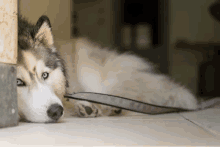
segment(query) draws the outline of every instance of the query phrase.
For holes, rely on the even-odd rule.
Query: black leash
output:
[[[99,93],[85,92],[80,92],[78,93],[68,94],[63,97],[71,99],[87,101],[100,104],[106,105],[123,109],[136,112],[147,114],[153,114],[151,115],[158,114],[169,113],[176,112],[191,111],[191,110],[173,107],[170,107],[155,105],[147,103],[134,100],[122,97],[111,95]]]

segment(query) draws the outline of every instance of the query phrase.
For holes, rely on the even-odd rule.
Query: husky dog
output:
[[[35,25],[31,24],[23,18],[19,16],[18,21],[19,21],[18,44],[17,88],[18,94],[18,100],[19,114],[22,119],[31,122],[56,122],[64,115],[64,111],[67,116],[76,115],[82,117],[94,117],[98,116],[120,114],[118,113],[126,114],[127,112],[116,108],[95,104],[89,102],[72,100],[66,101],[63,97],[68,86],[67,74],[64,62],[55,47],[50,22],[47,16],[41,16]],[[76,43],[74,58],[74,71],[72,73],[75,85],[72,87],[74,92],[93,92],[109,94],[129,98],[163,106],[170,106],[191,109],[195,109],[198,107],[196,98],[193,95],[189,90],[175,83],[165,76],[155,73],[152,64],[137,56],[127,53],[119,54],[118,52],[107,49],[103,49],[98,45],[92,42],[87,39],[79,38]]]
[[[27,121],[34,122],[54,122],[58,120],[63,114],[63,108],[62,99],[66,91],[67,82],[66,77],[66,72],[63,60],[61,59],[54,46],[53,37],[51,30],[51,25],[48,17],[44,16],[40,17],[36,25],[33,25],[27,22],[28,21],[20,16],[18,18],[18,52],[17,75],[17,84],[18,104],[19,116],[23,119]]]

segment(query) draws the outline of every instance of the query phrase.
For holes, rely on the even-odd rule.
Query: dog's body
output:
[[[66,91],[67,85],[67,76],[64,64],[54,45],[49,19],[43,15],[38,21],[36,26],[30,24],[25,20],[19,17],[19,36],[18,41],[19,47],[17,76],[18,90],[18,103],[20,116],[26,120],[32,122],[56,122],[63,114],[63,107],[66,115],[76,115],[82,117],[93,117],[105,115],[111,115],[118,114],[121,110],[114,108],[82,101],[67,101],[63,97]],[[73,73],[74,77],[72,83],[77,83],[72,87],[74,92],[95,92],[115,95],[146,102],[163,106],[170,106],[191,109],[196,109],[198,106],[196,98],[185,88],[171,81],[168,77],[161,75],[155,73],[152,65],[144,60],[137,56],[126,53],[122,54],[107,49],[103,49],[99,46],[85,39],[78,39],[76,42],[76,48],[74,56],[74,69]]]

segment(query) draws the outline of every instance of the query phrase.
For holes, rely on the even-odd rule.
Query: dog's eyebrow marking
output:
[[[32,73],[30,71],[29,73],[30,77],[33,81],[34,78]]]
[[[36,70],[36,65],[33,69],[34,74]]]

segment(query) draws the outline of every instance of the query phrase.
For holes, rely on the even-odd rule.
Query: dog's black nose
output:
[[[47,115],[52,119],[56,121],[57,120],[63,115],[63,107],[61,105],[57,104],[52,104],[54,105],[51,105],[47,111]]]

